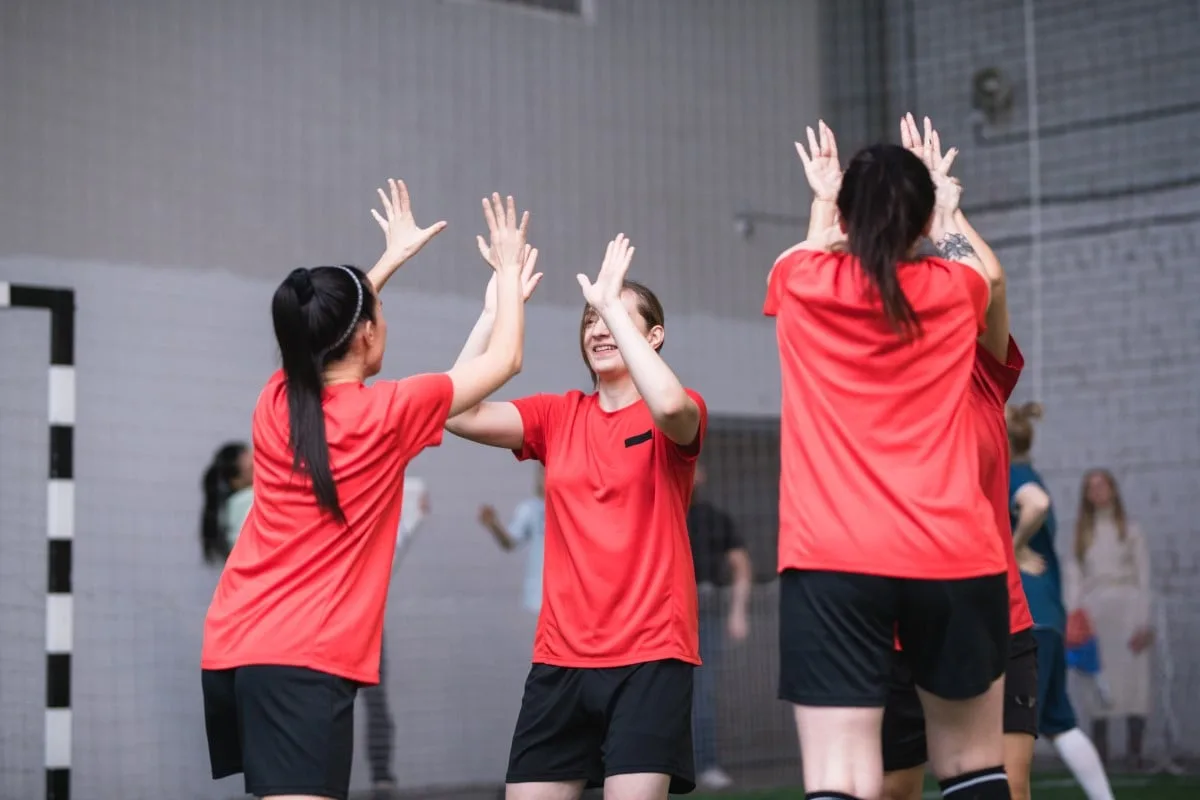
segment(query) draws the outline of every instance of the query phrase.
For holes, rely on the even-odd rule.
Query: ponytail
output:
[[[912,249],[924,232],[933,211],[934,189],[928,170],[917,157],[903,148],[893,145],[877,145],[858,152],[847,168],[837,200],[838,211],[846,227],[849,252],[856,257],[863,272],[880,298],[883,311],[890,325],[904,337],[920,334],[921,326],[915,310],[900,285],[898,269],[900,263],[907,260]]]
[[[374,294],[364,289],[365,275],[352,266],[293,270],[275,292],[272,304],[274,328],[286,380],[289,416],[289,444],[293,453],[293,471],[309,478],[319,507],[331,513],[338,522],[346,523],[330,464],[323,400],[325,365],[346,355],[358,323],[375,318]]]

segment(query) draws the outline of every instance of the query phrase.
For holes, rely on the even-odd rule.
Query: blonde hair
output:
[[[1101,468],[1094,468],[1085,472],[1081,483],[1080,498],[1075,528],[1074,554],[1078,562],[1082,565],[1090,548],[1094,544],[1096,507],[1088,497],[1088,485],[1094,477],[1103,477],[1109,485],[1112,495],[1112,513],[1117,527],[1119,540],[1124,543],[1128,532],[1126,514],[1116,480],[1109,470]]]
[[[1044,407],[1038,402],[1028,402],[1018,406],[1008,406],[1006,410],[1007,429],[1011,452],[1014,457],[1024,457],[1031,451],[1034,435],[1034,426],[1033,421],[1042,417]]]

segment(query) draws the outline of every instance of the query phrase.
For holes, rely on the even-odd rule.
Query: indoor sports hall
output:
[[[775,322],[763,314],[768,275],[778,256],[806,238],[812,196],[798,152],[822,121],[835,131],[842,164],[868,143],[901,143],[901,117],[931,118],[963,191],[959,207],[1004,266],[1011,331],[1025,361],[1010,404],[1038,403],[1032,457],[1054,506],[1066,609],[1088,623],[1067,635],[1067,694],[1119,800],[1200,799],[1200,113],[1200,3],[1174,0],[0,0],[0,800],[232,800],[246,796],[240,775],[213,780],[200,671],[206,616],[242,523],[251,508],[252,419],[264,385],[281,363],[271,318],[273,293],[295,268],[347,264],[368,270],[384,250],[390,179],[400,179],[416,226],[445,225],[383,290],[389,349],[377,381],[450,369],[479,314],[490,274],[480,198],[510,194],[526,210],[541,279],[525,307],[522,369],[495,398],[591,390],[577,275],[596,276],[611,238],[622,232],[636,248],[628,276],[654,290],[666,311],[661,359],[707,403],[707,425],[691,502],[705,502],[729,537],[697,584],[700,654],[692,718],[697,798],[803,800],[802,768],[792,708],[778,698],[781,372]],[[380,685],[357,690],[350,799],[501,798],[541,603],[545,481],[534,463],[448,435],[409,463],[383,624]],[[1037,741],[1030,787],[1037,800],[1086,798],[1048,737]],[[930,772],[924,797],[942,796]]]

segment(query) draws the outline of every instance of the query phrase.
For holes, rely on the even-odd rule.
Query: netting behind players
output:
[[[727,648],[718,679],[718,759],[739,785],[795,786],[800,773],[790,711],[776,700],[775,536],[778,469],[773,338],[758,309],[772,256],[801,237],[809,195],[789,145],[821,113],[839,135],[844,159],[864,142],[891,138],[903,111],[934,117],[946,144],[959,147],[965,211],[1005,262],[1014,332],[1029,361],[1017,395],[1047,405],[1034,453],[1050,481],[1067,544],[1084,469],[1111,467],[1150,541],[1159,634],[1147,756],[1187,755],[1200,748],[1200,457],[1200,178],[1194,159],[1200,88],[1200,5],[1180,1],[960,0],[693,0],[541,2],[536,12],[484,0],[321,3],[20,2],[4,3],[0,28],[0,141],[15,142],[0,235],[0,259],[0,279],[77,287],[79,355],[73,789],[84,798],[237,796],[240,783],[208,780],[197,668],[200,625],[217,573],[198,564],[199,475],[221,441],[248,437],[249,410],[272,363],[268,300],[278,278],[297,265],[374,258],[379,243],[366,215],[374,185],[392,173],[410,179],[421,223],[446,216],[452,227],[386,295],[392,329],[386,377],[449,366],[478,308],[483,273],[473,249],[478,193],[496,188],[529,200],[548,278],[531,308],[526,367],[510,394],[584,386],[574,338],[580,303],[573,277],[623,228],[639,247],[636,274],[664,297],[671,331],[664,356],[717,407],[706,454],[712,499],[736,518],[756,571],[749,640]],[[524,553],[502,554],[475,520],[479,504],[493,503],[506,521],[534,478],[507,455],[449,441],[411,469],[429,488],[434,511],[399,567],[388,608],[386,693],[396,727],[390,765],[401,787],[427,798],[452,785],[499,786],[529,656],[534,619],[521,608]],[[39,312],[0,309],[0,797],[41,796],[45,650],[46,317]],[[354,787],[369,784],[366,711],[362,706]],[[1115,725],[1112,753],[1122,754],[1123,727]]]

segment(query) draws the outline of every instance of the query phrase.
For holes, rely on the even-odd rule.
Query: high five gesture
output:
[[[949,175],[950,169],[958,154],[957,148],[951,148],[943,154],[939,135],[928,116],[924,118],[924,136],[920,133],[913,114],[909,113],[901,119],[901,137],[903,146],[919,157],[929,170],[935,186],[937,209],[944,213],[954,213],[958,209],[963,187],[959,180]]]
[[[588,304],[599,312],[610,304],[620,304],[623,285],[635,250],[622,232],[608,244],[601,268],[594,283],[581,273],[576,276]]]
[[[801,142],[795,142],[795,147],[804,168],[805,174],[814,195],[804,247],[819,250],[827,250],[844,239],[838,225],[836,204],[843,177],[836,140],[831,129],[821,119],[815,132],[811,126],[806,129],[808,148]]]
[[[842,174],[835,137],[832,131],[823,121],[819,121],[817,133],[810,126],[806,129],[808,144],[807,152],[802,142],[796,142],[795,147],[804,167],[805,173],[816,198],[823,201],[834,202],[841,186]]]
[[[381,188],[377,190],[384,211],[371,210],[372,216],[380,226],[385,236],[385,250],[377,263],[368,274],[368,278],[378,292],[395,271],[424,247],[429,241],[446,227],[446,221],[439,221],[425,228],[418,226],[415,221],[407,188],[403,180],[388,179],[388,193]]]

